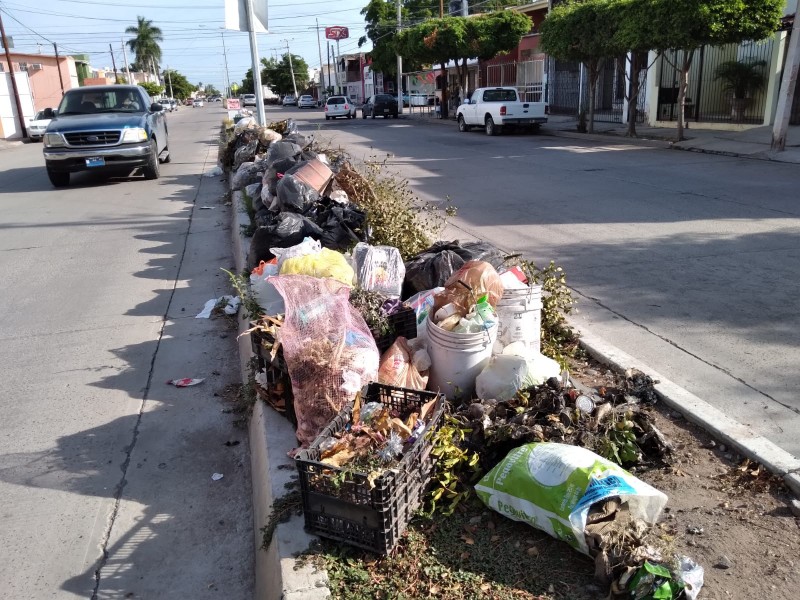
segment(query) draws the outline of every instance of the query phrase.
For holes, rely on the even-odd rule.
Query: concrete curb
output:
[[[255,404],[249,424],[249,437],[253,502],[255,559],[255,600],[324,600],[330,598],[327,573],[307,564],[297,569],[295,556],[308,548],[316,538],[305,533],[303,518],[295,516],[287,522],[278,524],[271,543],[266,551],[262,549],[262,527],[267,523],[274,501],[284,495],[285,486],[291,482],[296,473],[294,463],[286,454],[297,445],[294,429],[288,421],[259,399]],[[250,224],[240,190],[231,193],[232,203],[232,237],[236,273],[241,273],[246,268],[250,239],[242,235],[242,229]],[[249,336],[241,334],[250,327],[248,320],[240,313],[238,320],[240,365],[243,384],[248,385],[249,363],[253,355]]]
[[[664,377],[645,364],[591,333],[581,332],[579,343],[587,352],[602,363],[620,371],[630,368],[636,368],[648,375],[657,382],[655,389],[660,398],[667,406],[679,412],[688,420],[698,425],[714,436],[737,450],[740,454],[765,466],[772,472],[783,477],[787,485],[796,495],[800,495],[800,459],[782,449],[762,436],[758,435],[751,428],[741,424],[713,406]]]

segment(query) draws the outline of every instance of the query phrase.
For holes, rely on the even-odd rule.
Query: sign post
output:
[[[349,38],[349,31],[348,27],[338,26],[325,27],[325,35],[328,40],[335,40],[337,45],[336,50],[336,75],[337,87],[341,88],[338,75],[338,62],[340,57],[339,40]],[[337,89],[337,93],[345,93],[342,91]]]

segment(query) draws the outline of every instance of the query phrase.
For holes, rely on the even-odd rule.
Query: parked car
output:
[[[42,140],[46,129],[54,116],[53,108],[48,108],[44,110],[37,112],[33,119],[29,120],[27,127],[28,135],[31,140],[38,141]]]
[[[190,97],[188,97],[187,99],[186,97],[185,104],[187,106],[192,106],[194,102],[194,98]]]
[[[297,105],[298,103],[297,99],[295,96],[289,95],[285,95],[282,101],[282,105],[284,106],[288,106]]]
[[[385,118],[391,117],[398,118],[398,103],[397,98],[387,94],[378,94],[369,97],[362,107],[362,115],[365,120],[370,115],[373,119],[377,116],[382,116]]]
[[[242,97],[242,107],[252,106],[255,107],[257,106],[257,100],[255,94],[244,94]]]
[[[299,108],[315,108],[317,105],[317,101],[310,95],[302,95],[299,99],[297,104]]]
[[[148,94],[142,87],[133,85],[116,85],[112,86],[87,86],[68,90],[62,98],[55,116],[45,132],[43,153],[48,177],[55,188],[69,185],[71,173],[88,170],[95,171],[129,170],[139,167],[146,179],[156,179],[160,176],[159,162],[170,162],[166,116],[159,103],[151,103]]]
[[[349,119],[355,118],[356,114],[356,108],[351,99],[346,96],[330,96],[325,103],[325,116],[326,120],[338,117],[345,117]]]
[[[203,107],[204,105],[204,99],[200,98],[194,100],[193,107],[197,108],[198,107]]]
[[[540,125],[548,121],[549,105],[545,102],[522,102],[515,87],[494,87],[492,88],[479,88],[473,91],[470,97],[457,108],[457,118],[459,131],[466,132],[473,126],[483,127],[487,135],[498,135],[505,126],[520,127],[526,126],[538,129]]]

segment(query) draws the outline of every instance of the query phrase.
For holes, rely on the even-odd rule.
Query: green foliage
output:
[[[254,86],[253,73],[252,69],[248,69],[242,81],[241,86],[237,89],[238,93],[243,94],[249,94],[254,93]]]
[[[261,72],[262,84],[267,85],[276,93],[281,95],[294,94],[294,88],[296,84],[298,94],[306,89],[309,83],[308,78],[308,65],[302,57],[292,54],[290,63],[289,54],[285,53],[280,60],[262,58],[260,63],[264,66]],[[294,72],[294,85],[292,79],[292,68]]]
[[[724,85],[724,89],[733,93],[734,98],[743,99],[762,89],[765,82],[764,68],[767,63],[763,60],[755,61],[727,61],[720,64],[715,70],[715,80],[721,80]]]
[[[164,91],[163,87],[155,83],[151,82],[146,82],[139,85],[144,88],[148,95],[152,97],[157,96]]]
[[[428,510],[430,514],[437,510],[448,516],[452,515],[457,506],[473,492],[472,486],[482,474],[479,465],[479,456],[476,452],[467,450],[462,447],[465,437],[471,430],[465,429],[452,417],[446,415],[446,422],[434,435],[432,439],[433,446],[432,453],[437,459],[428,493]]]
[[[552,9],[540,27],[540,42],[542,50],[555,58],[582,62],[588,66],[596,61],[621,54],[625,49],[621,48],[615,34],[618,28],[619,13],[614,0],[591,0],[584,2],[577,2],[557,5]]]
[[[288,521],[292,515],[298,515],[302,514],[302,498],[300,490],[293,490],[273,502],[267,523],[261,528],[262,536],[262,544],[261,549],[267,551],[272,541],[276,529],[279,523]]]
[[[173,97],[179,99],[189,98],[194,90],[194,87],[183,74],[175,70],[170,69],[163,71],[162,78],[165,83],[167,90],[172,89]]]
[[[629,412],[621,418],[612,413],[612,425],[605,436],[599,436],[597,451],[603,457],[622,466],[638,463],[641,459],[641,451],[636,441],[636,434],[634,430],[636,425],[631,419],[633,415]]]
[[[263,310],[257,302],[254,296],[251,294],[249,286],[249,278],[244,275],[237,274],[223,268],[222,270],[227,274],[233,287],[240,299],[245,312],[244,317],[251,320],[256,320],[263,316]]]
[[[130,26],[126,28],[125,33],[136,36],[132,39],[127,41],[127,44],[134,54],[135,58],[134,64],[135,70],[150,71],[153,67],[150,62],[157,68],[162,56],[161,48],[158,43],[163,41],[163,36],[160,28],[153,26],[152,21],[145,18],[145,17],[137,16],[137,26]]]
[[[396,76],[396,53],[394,44],[397,27],[397,21],[396,4],[394,0],[371,0],[361,11],[366,23],[364,36],[359,39],[358,43],[360,47],[366,44],[368,40],[372,42],[372,50],[368,53],[372,62],[372,70],[392,76]],[[406,64],[404,56],[404,70],[417,70],[420,66],[410,63]]]

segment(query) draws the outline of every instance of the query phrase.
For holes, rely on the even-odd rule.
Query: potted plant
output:
[[[765,79],[763,69],[766,65],[766,61],[762,60],[755,61],[727,61],[719,65],[715,71],[715,79],[723,82],[724,90],[732,93],[731,104],[731,116],[734,121],[742,121],[745,112],[751,104],[753,95],[764,87]]]

